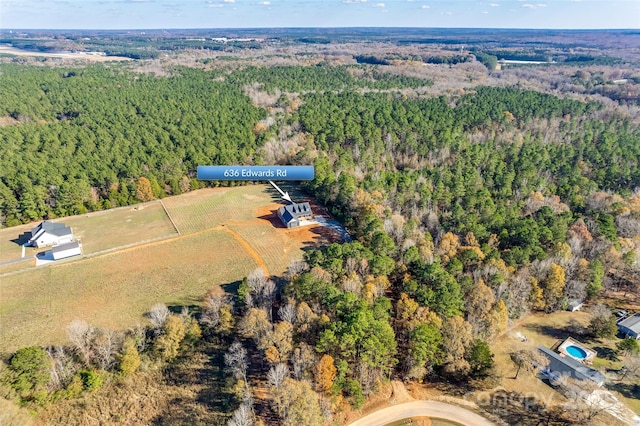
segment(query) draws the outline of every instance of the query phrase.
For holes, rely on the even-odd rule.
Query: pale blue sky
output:
[[[0,0],[0,28],[49,29],[141,29],[164,28],[235,28],[258,27],[342,27],[365,26],[421,27],[533,28],[597,29],[608,28],[640,28],[640,0],[493,0],[485,1],[463,0]]]

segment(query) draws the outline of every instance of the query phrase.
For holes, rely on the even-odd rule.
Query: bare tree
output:
[[[567,280],[565,287],[564,292],[567,298],[571,299],[575,299],[584,300],[587,295],[586,287],[587,289],[587,284],[583,281],[575,279]]]
[[[602,304],[598,304],[591,307],[590,314],[591,317],[589,325],[589,330],[597,337],[611,337],[615,336],[617,329],[615,318],[608,307]]]
[[[236,341],[230,347],[226,354],[225,352],[224,359],[225,365],[234,377],[238,380],[243,380],[246,386],[247,384],[247,371],[248,367],[247,354],[246,350],[241,343]]]
[[[305,262],[301,260],[297,260],[290,263],[285,274],[285,278],[290,281],[299,275],[309,270],[309,265]]]
[[[620,215],[615,218],[616,223],[616,227],[619,235],[626,238],[632,238],[636,236],[640,235],[640,217],[636,217],[630,214],[626,214],[624,215]]]
[[[301,343],[292,353],[291,359],[293,366],[293,372],[294,376],[298,381],[305,377],[316,362],[316,357],[314,348],[305,343]]]
[[[247,279],[247,283],[252,293],[257,294],[262,294],[262,289],[268,280],[268,278],[262,268],[256,268],[248,275]]]
[[[158,304],[153,305],[147,315],[152,324],[155,329],[159,329],[163,327],[167,320],[169,316],[170,312],[165,304],[161,303],[156,303]]]
[[[395,213],[389,218],[384,221],[384,229],[387,234],[393,239],[397,246],[401,246],[404,239],[404,234],[405,218],[401,214]]]
[[[120,351],[123,342],[123,338],[121,333],[105,329],[99,329],[93,341],[93,345],[95,350],[95,358],[98,365],[102,370],[108,370],[115,362],[116,354]]]
[[[285,363],[279,363],[270,368],[267,375],[267,378],[269,385],[277,390],[283,382],[285,378],[289,377],[289,371]]]
[[[234,411],[232,416],[227,423],[227,426],[252,426],[254,423],[254,416],[253,412],[252,407],[247,404],[243,402],[238,408]]]
[[[250,290],[247,302],[248,307],[255,305],[264,308],[268,310],[270,319],[272,318],[270,312],[276,293],[276,286],[274,281],[268,279],[264,271],[260,267],[251,272],[247,278],[247,283]]]
[[[200,319],[203,324],[211,328],[217,327],[220,322],[220,311],[223,305],[227,304],[229,301],[229,297],[223,294],[210,294],[206,296],[202,310],[202,314]]]
[[[67,336],[76,353],[80,358],[81,362],[86,366],[90,365],[93,355],[93,340],[95,337],[95,329],[86,322],[81,320],[73,320],[67,328]]]
[[[135,328],[129,328],[129,333],[133,338],[137,347],[138,352],[142,353],[146,350],[147,344],[147,329],[140,324],[136,324]]]
[[[360,281],[360,279],[354,271],[353,273],[343,279],[341,287],[346,292],[350,292],[356,294],[360,294],[362,288],[362,284]]]
[[[621,380],[625,380],[628,376],[636,383],[640,382],[640,356],[635,356],[628,355],[623,357],[623,363],[624,371]]]
[[[319,401],[320,407],[322,414],[322,415],[326,420],[330,421],[333,417],[332,405],[330,399],[326,397],[321,397]]]
[[[517,379],[521,370],[528,372],[533,372],[542,367],[548,364],[547,358],[540,352],[536,349],[523,349],[510,354],[512,360],[518,368],[515,375],[514,379]]]
[[[525,315],[529,312],[529,299],[532,287],[531,282],[531,278],[527,273],[523,274],[521,273],[514,277],[507,290],[508,296],[506,299],[506,304],[511,318],[519,318]]]
[[[270,320],[273,320],[272,315],[272,309],[276,294],[276,283],[272,280],[268,280],[264,285],[262,289],[262,293],[261,295],[263,306],[267,311],[269,315]]]
[[[358,261],[356,258],[350,257],[346,259],[345,266],[345,270],[347,275],[348,275],[352,272],[357,272],[358,268]]]
[[[53,389],[60,389],[65,387],[70,381],[76,372],[77,368],[71,357],[66,352],[64,346],[48,347],[46,351],[52,362],[52,367],[50,371],[50,384]]]
[[[559,387],[560,391],[565,395],[569,401],[564,407],[574,421],[579,422],[589,422],[616,405],[616,401],[612,399],[610,393],[603,390],[594,382],[590,380],[579,381],[565,375],[562,375],[553,381],[554,385]]]
[[[278,311],[278,314],[281,320],[286,321],[290,323],[295,323],[296,317],[296,307],[294,301],[290,300],[287,304],[280,307]]]

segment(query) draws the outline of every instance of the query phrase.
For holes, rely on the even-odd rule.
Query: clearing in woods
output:
[[[85,252],[101,252],[91,256],[0,277],[0,353],[6,353],[25,346],[59,344],[65,341],[65,329],[73,319],[82,319],[95,326],[120,329],[145,323],[144,313],[155,303],[162,302],[170,306],[192,306],[200,304],[205,293],[214,286],[237,282],[258,266],[267,269],[269,274],[281,275],[292,260],[301,259],[303,248],[333,241],[317,227],[293,230],[283,228],[273,213],[281,205],[274,191],[264,184],[228,188],[203,189],[161,200],[181,233],[177,235],[160,202],[146,203],[141,211],[131,207],[59,220],[74,227],[74,232],[81,234]],[[14,238],[34,225],[0,230],[3,239]]]

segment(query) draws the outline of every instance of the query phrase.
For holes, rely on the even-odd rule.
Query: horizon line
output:
[[[155,31],[188,30],[192,31],[231,30],[294,30],[317,29],[361,29],[400,30],[404,29],[421,30],[501,30],[507,31],[511,30],[522,31],[611,31],[640,32],[640,28],[559,28],[517,27],[443,27],[435,26],[429,27],[407,26],[303,26],[299,27],[291,26],[276,26],[268,27],[170,27],[136,28],[26,28],[22,27],[10,28],[0,28],[0,32],[21,31]]]

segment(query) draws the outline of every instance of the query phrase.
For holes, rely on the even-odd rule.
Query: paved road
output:
[[[364,417],[350,424],[350,426],[383,426],[396,421],[412,417],[420,417],[425,416],[439,418],[455,422],[467,426],[495,426],[495,424],[484,418],[470,411],[460,407],[442,402],[430,401],[415,401],[396,405],[379,410]]]
[[[3,266],[18,263],[33,259],[36,256],[32,255],[28,255],[23,258],[18,258],[2,262],[0,262],[0,266]]]

